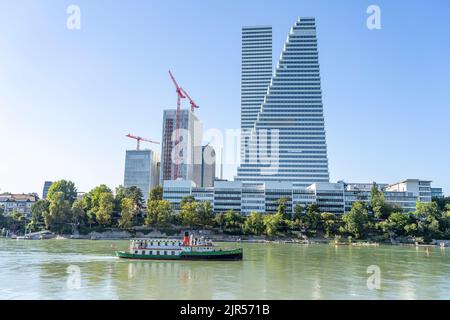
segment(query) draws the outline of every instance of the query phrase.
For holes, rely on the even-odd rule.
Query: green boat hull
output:
[[[207,260],[224,261],[243,260],[243,252],[242,247],[238,249],[224,250],[220,250],[208,252],[183,252],[179,255],[159,255],[135,254],[127,252],[121,251],[116,251],[116,256],[120,258],[126,259],[145,260]]]

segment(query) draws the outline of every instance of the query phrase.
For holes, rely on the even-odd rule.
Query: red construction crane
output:
[[[137,146],[136,150],[139,151],[140,149],[140,142],[143,141],[155,144],[160,144],[160,142],[155,141],[144,138],[139,136],[135,136],[129,133],[129,134],[126,135],[126,137],[137,140]]]
[[[195,109],[199,107],[188,94],[183,88],[181,88],[182,92],[189,100],[191,106],[191,110],[193,113]]]
[[[177,95],[177,99],[176,122],[176,133],[175,148],[174,171],[174,179],[176,180],[178,177],[178,172],[179,152],[178,147],[179,137],[180,123],[181,103],[181,99],[188,98],[191,106],[192,113],[195,109],[199,107],[192,99],[183,88],[179,86],[175,78],[169,69],[169,74],[175,86]]]

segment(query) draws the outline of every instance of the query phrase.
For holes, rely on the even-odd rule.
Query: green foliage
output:
[[[287,203],[289,200],[288,198],[284,197],[279,199],[278,198],[277,205],[278,203],[277,209],[277,213],[281,214],[282,215],[284,219],[290,219],[291,217],[291,215],[286,212],[287,204]]]
[[[180,203],[180,208],[182,208],[184,204],[188,203],[195,202],[195,198],[192,196],[191,195],[183,197]]]
[[[297,203],[294,207],[294,212],[292,218],[293,221],[298,220],[300,220],[304,214],[304,208],[301,204]]]
[[[114,207],[114,197],[111,192],[103,192],[99,194],[98,201],[98,207],[96,208],[95,215],[97,221],[102,228],[111,224],[111,220]]]
[[[135,206],[132,198],[123,198],[121,202],[121,218],[119,219],[118,226],[121,228],[127,229],[133,227],[133,222],[135,218],[136,212]]]
[[[54,182],[50,187],[47,194],[47,199],[52,200],[55,194],[60,193],[64,194],[63,195],[64,200],[68,201],[70,206],[76,200],[77,196],[77,190],[74,183],[71,181],[63,180],[59,180],[61,181]]]
[[[276,236],[281,229],[283,225],[283,216],[280,212],[275,214],[268,214],[264,216],[264,220],[265,232],[267,236],[272,237]]]
[[[48,213],[49,209],[50,203],[49,201],[40,199],[32,205],[31,209],[33,226],[33,230],[39,230],[44,227],[44,215]]]
[[[375,218],[378,219],[387,219],[390,215],[392,213],[396,211],[398,212],[402,210],[398,207],[387,203],[385,199],[384,194],[378,187],[374,181],[371,191],[371,195],[370,206]]]
[[[181,206],[180,214],[180,218],[183,225],[188,226],[191,228],[198,226],[199,222],[199,218],[197,212],[197,203],[194,201],[185,201]]]
[[[163,200],[163,188],[160,186],[156,186],[156,187],[152,189],[149,193],[149,199],[152,200]]]
[[[324,232],[325,237],[329,237],[333,236],[337,233],[339,228],[339,224],[338,219],[335,214],[331,213],[327,213],[325,212],[320,214],[320,218],[321,222],[320,223]]]
[[[149,226],[166,226],[170,224],[172,216],[172,206],[170,202],[163,200],[153,200],[149,199],[147,203],[147,215],[145,219],[145,224]]]
[[[320,211],[318,205],[316,204],[312,204],[307,207],[306,214],[304,217],[302,222],[305,228],[309,230],[317,230],[320,226],[321,219],[320,215]]]
[[[213,209],[210,203],[206,201],[202,201],[202,202],[197,203],[197,208],[196,208],[198,216],[198,221],[200,226],[204,227],[213,225],[213,221],[214,217]]]
[[[76,225],[80,225],[82,223],[86,220],[86,213],[84,209],[84,205],[82,200],[75,200],[73,204],[71,209],[72,213],[71,215],[72,223]]]
[[[69,200],[64,192],[58,191],[60,192],[54,192],[50,198],[49,196],[50,202],[49,209],[47,212],[43,212],[43,215],[46,228],[53,231],[60,232],[67,230],[66,223],[70,222],[71,218],[71,205]]]
[[[367,231],[369,223],[369,218],[367,209],[365,203],[360,201],[358,201],[353,203],[352,207],[349,213],[344,214],[342,219],[344,223],[344,230],[357,238],[362,238]]]
[[[244,232],[250,234],[259,235],[263,234],[265,230],[264,220],[263,215],[257,212],[253,212],[247,217],[246,218],[244,224]]]

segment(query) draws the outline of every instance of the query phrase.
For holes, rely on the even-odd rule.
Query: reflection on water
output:
[[[422,248],[381,246],[377,247],[361,247],[317,245],[259,244],[244,244],[244,261],[219,262],[215,261],[148,261],[120,260],[115,257],[110,241],[64,240],[32,241],[0,240],[0,299],[242,299],[450,299],[450,280],[448,276],[450,261],[447,252],[448,248],[431,248],[427,251]],[[379,266],[381,273],[381,289],[371,291],[367,286],[367,267],[371,265]],[[114,241],[118,249],[127,249],[128,241]]]

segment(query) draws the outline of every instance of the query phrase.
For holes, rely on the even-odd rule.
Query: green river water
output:
[[[320,245],[278,244],[219,244],[228,247],[244,246],[244,260],[225,262],[203,261],[140,261],[120,260],[114,256],[113,246],[124,251],[128,247],[129,241],[47,240],[37,241],[0,239],[0,299],[450,299],[450,248],[424,248],[387,246],[373,247],[363,247]],[[377,273],[368,272],[368,267]]]

